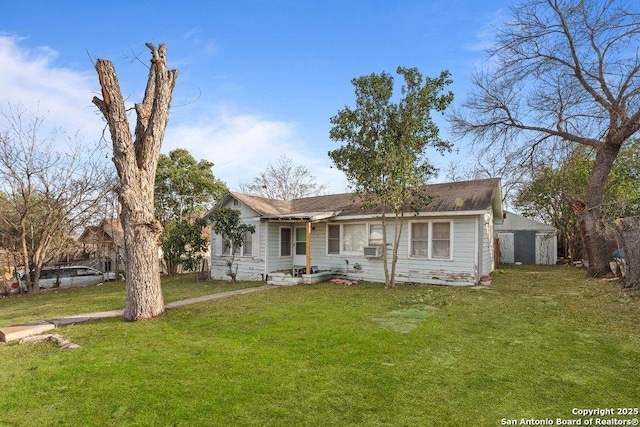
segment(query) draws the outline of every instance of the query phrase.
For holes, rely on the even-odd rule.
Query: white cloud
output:
[[[48,124],[65,130],[69,133],[79,132],[88,144],[98,140],[104,125],[97,113],[97,108],[91,104],[97,85],[97,77],[93,73],[76,71],[56,66],[54,62],[59,54],[48,46],[29,49],[21,47],[20,42],[24,40],[17,37],[0,35],[0,67],[3,71],[0,81],[0,99],[3,110],[9,104],[23,107],[32,112],[45,117]]]
[[[482,15],[483,23],[477,31],[476,31],[472,40],[464,45],[464,50],[471,52],[477,52],[484,53],[490,48],[494,46],[498,29],[505,22],[507,22],[509,17],[507,13],[502,7],[483,16]]]
[[[249,182],[280,156],[285,155],[309,169],[319,182],[329,184],[331,192],[341,192],[346,190],[346,183],[343,173],[331,168],[328,156],[315,156],[302,136],[303,132],[292,123],[267,119],[259,115],[233,111],[223,105],[198,110],[207,112],[184,121],[184,115],[179,112],[171,117],[163,145],[163,152],[167,153],[174,148],[185,148],[197,159],[206,159],[214,163],[214,174],[235,190],[241,182]],[[3,74],[0,80],[0,108],[5,108],[11,104],[45,116],[47,123],[71,135],[79,133],[88,149],[93,149],[102,135],[105,124],[91,100],[99,88],[94,70],[77,71],[55,65],[59,54],[51,47],[26,48],[20,45],[24,40],[17,37],[0,35],[0,68]]]
[[[257,115],[231,113],[226,107],[218,106],[209,110],[213,112],[194,123],[169,125],[163,147],[163,153],[178,148],[185,148],[197,159],[206,159],[214,163],[213,174],[225,181],[231,189],[237,189],[241,183],[248,183],[271,163],[275,162],[282,154],[291,158],[296,162],[308,168],[311,173],[317,177],[319,183],[329,183],[331,191],[344,191],[346,185],[344,175],[340,172],[329,167],[330,162],[328,158],[318,159],[309,154],[305,142],[299,137],[297,127],[290,123],[266,119]]]

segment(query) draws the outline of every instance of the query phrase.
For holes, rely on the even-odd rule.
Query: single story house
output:
[[[377,282],[385,282],[381,251],[386,250],[391,254],[394,231],[393,216],[388,216],[387,229],[387,248],[382,248],[381,210],[364,208],[362,203],[350,193],[318,196],[286,201],[274,200],[230,191],[211,210],[227,207],[239,210],[242,222],[255,226],[255,233],[247,233],[243,247],[235,249],[238,280],[261,280],[276,284],[295,283],[298,276],[304,279],[325,272],[342,275],[350,279]],[[449,285],[474,285],[495,269],[494,224],[503,220],[500,178],[435,184],[425,186],[426,193],[433,199],[418,212],[406,212],[398,252],[396,282]],[[211,275],[213,279],[228,279],[228,262],[231,250],[219,235],[211,234]],[[290,281],[281,282],[282,277]]]
[[[504,220],[502,224],[496,224],[495,229],[495,235],[499,239],[500,261],[502,263],[543,264],[554,265],[557,261],[557,236],[558,230],[553,227],[511,212],[506,211]]]

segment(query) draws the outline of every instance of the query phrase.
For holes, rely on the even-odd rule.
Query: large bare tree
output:
[[[627,9],[633,3],[614,0],[527,0],[511,7],[512,20],[499,31],[496,44],[489,51],[488,70],[477,73],[474,79],[474,92],[453,117],[454,130],[463,135],[473,135],[475,143],[500,144],[508,152],[516,151],[535,159],[539,149],[547,149],[550,144],[568,142],[591,147],[595,152],[595,162],[584,194],[569,201],[578,217],[579,226],[589,261],[588,275],[598,277],[608,273],[611,256],[607,249],[602,209],[605,183],[621,148],[640,128],[640,59],[637,48],[640,42],[640,14]]]
[[[73,136],[63,143],[56,138],[57,131],[45,127],[45,117],[37,113],[29,112],[20,107],[9,106],[6,110],[0,111],[0,235],[2,239],[0,245],[16,254],[17,264],[22,265],[27,273],[25,279],[29,293],[38,293],[40,273],[43,265],[55,258],[64,250],[74,234],[96,217],[109,190],[109,177],[105,167],[96,156],[88,155]]]
[[[280,156],[275,163],[269,163],[265,171],[261,172],[250,184],[240,184],[240,191],[250,194],[277,200],[292,200],[305,197],[316,196],[323,194],[327,189],[327,185],[323,184],[317,182],[317,178],[305,167],[301,165],[296,166],[293,160],[286,156]]]
[[[130,130],[124,101],[113,64],[109,60],[97,59],[95,66],[102,90],[102,100],[95,96],[92,101],[100,110],[107,121],[113,145],[113,158],[120,182],[119,195],[125,247],[126,303],[123,318],[132,321],[152,318],[164,314],[164,305],[161,290],[158,251],[162,227],[154,214],[154,188],[158,159],[168,120],[170,104],[175,83],[178,74],[177,70],[168,70],[166,63],[166,44],[157,47],[147,42],[152,55],[149,75],[143,102],[134,104],[137,117],[134,140]]]

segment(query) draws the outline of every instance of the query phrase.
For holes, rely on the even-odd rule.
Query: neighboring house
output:
[[[235,249],[238,271],[237,280],[273,280],[278,276],[298,276],[310,266],[311,273],[329,271],[357,280],[384,282],[384,273],[382,261],[382,229],[379,210],[363,208],[362,204],[349,193],[311,197],[288,201],[274,200],[232,192],[224,196],[211,211],[226,207],[240,210],[242,222],[256,226],[255,234],[247,234],[243,247]],[[434,199],[418,213],[406,212],[398,254],[396,277],[397,282],[451,285],[474,285],[494,270],[494,222],[501,222],[503,215],[501,199],[500,178],[429,185],[425,190]],[[214,233],[211,240],[211,274],[214,279],[229,279],[227,262],[231,249]],[[393,214],[389,215],[387,225],[388,254],[391,255],[394,230]]]
[[[503,223],[495,226],[495,234],[499,241],[501,263],[544,264],[556,265],[557,259],[557,229],[553,227],[533,220],[517,214],[506,211]]]
[[[90,266],[104,272],[122,272],[124,269],[124,235],[121,223],[118,218],[105,218],[98,225],[86,227],[78,240],[82,247],[81,253],[73,257],[78,264]]]

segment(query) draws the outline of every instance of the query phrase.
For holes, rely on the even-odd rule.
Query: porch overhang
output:
[[[335,217],[340,213],[339,211],[337,212],[320,212],[300,213],[284,215],[265,215],[261,216],[261,219],[266,220],[278,222],[290,223],[299,222],[317,222]]]
[[[305,233],[306,237],[305,242],[305,272],[307,275],[311,274],[311,245],[312,223],[314,223],[330,219],[336,217],[341,211],[337,211],[333,212],[312,212],[278,215],[261,215],[261,220],[269,221],[277,223],[283,223],[294,224],[305,223]]]

